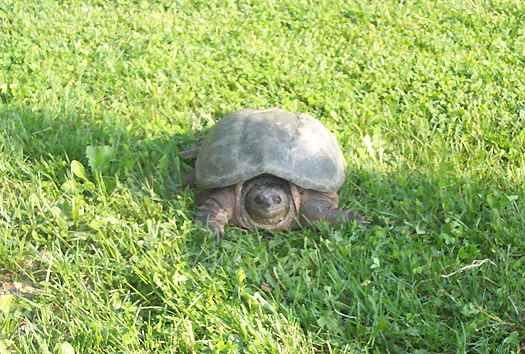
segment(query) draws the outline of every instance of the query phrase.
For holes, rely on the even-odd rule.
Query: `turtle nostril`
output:
[[[276,204],[280,204],[282,200],[280,196],[276,195],[275,194],[272,198],[272,201]]]
[[[261,206],[266,207],[268,207],[270,204],[268,198],[262,195],[257,195],[255,198],[255,202]]]

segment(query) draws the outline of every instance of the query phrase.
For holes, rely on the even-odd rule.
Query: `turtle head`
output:
[[[286,218],[290,210],[292,200],[287,183],[279,179],[266,177],[255,181],[251,185],[245,196],[245,208],[251,219],[257,223],[267,225],[276,224]]]

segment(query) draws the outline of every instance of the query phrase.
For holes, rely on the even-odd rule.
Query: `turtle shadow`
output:
[[[83,119],[88,114],[41,109],[37,110],[9,105],[0,106],[1,128],[4,132],[3,150],[35,164],[41,163],[54,164],[56,181],[62,184],[68,176],[71,161],[75,160],[81,162],[86,169],[90,178],[94,178],[93,159],[88,152],[89,147],[107,147],[110,152],[103,170],[96,171],[108,178],[120,177],[119,182],[133,185],[132,191],[146,188],[159,194],[161,198],[168,199],[182,192],[184,188],[184,174],[189,167],[185,160],[181,158],[180,152],[195,143],[198,138],[198,134],[186,133],[166,133],[161,131],[158,135],[152,136],[144,131],[131,131],[119,118]]]
[[[506,261],[510,263],[524,256],[525,239],[515,236],[525,234],[525,188],[518,184],[506,184],[493,180],[459,177],[452,170],[437,176],[402,169],[385,173],[356,168],[349,171],[346,183],[340,193],[343,206],[363,212],[372,223],[366,230],[349,224],[337,229],[324,225],[319,228],[272,234],[244,232],[234,227],[227,228],[225,237],[218,241],[211,235],[197,232],[183,246],[188,269],[198,269],[225,285],[234,297],[230,301],[237,306],[255,308],[269,316],[280,316],[301,327],[304,333],[315,334],[343,344],[351,338],[366,344],[373,336],[377,346],[403,352],[411,331],[395,318],[414,310],[411,300],[427,304],[418,325],[421,341],[413,339],[414,348],[425,348],[436,328],[428,323],[441,323],[440,330],[449,334],[429,349],[447,351],[452,348],[446,338],[462,331],[457,323],[470,323],[473,319],[462,313],[463,301],[484,304],[487,296],[498,297],[493,281],[501,278]],[[465,264],[486,258],[499,266],[480,269],[480,273],[470,275],[470,281],[450,283],[445,276]],[[486,305],[511,324],[514,331],[525,334],[519,315],[510,302],[503,305]],[[515,304],[525,300],[525,285],[519,285],[519,291],[511,285],[513,277],[511,272],[505,274],[506,284]],[[391,320],[398,329],[388,332],[378,331],[381,318]],[[441,297],[453,297],[465,299],[456,303],[442,302]],[[405,298],[399,297],[400,293],[411,294]],[[329,350],[325,345],[319,350]]]

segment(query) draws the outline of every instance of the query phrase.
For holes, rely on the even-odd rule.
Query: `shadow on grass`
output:
[[[371,230],[363,230],[348,226],[341,229],[322,227],[320,231],[308,230],[277,234],[271,237],[228,228],[225,239],[219,242],[208,234],[191,228],[184,231],[177,254],[169,253],[158,261],[178,267],[193,278],[192,282],[176,282],[169,271],[160,277],[170,290],[159,287],[159,276],[152,271],[124,270],[122,276],[133,291],[141,292],[136,299],[142,306],[159,308],[142,314],[150,320],[161,314],[190,311],[189,306],[199,311],[210,311],[204,297],[185,304],[175,301],[172,294],[184,293],[188,302],[194,293],[216,298],[212,310],[221,313],[233,332],[244,333],[237,316],[266,319],[265,326],[272,327],[271,320],[281,315],[301,326],[304,331],[322,338],[318,349],[327,351],[330,345],[342,347],[351,340],[365,347],[387,349],[393,352],[411,350],[454,351],[462,342],[467,350],[477,346],[511,348],[513,332],[525,337],[525,311],[515,304],[525,304],[525,285],[522,280],[525,254],[524,227],[525,214],[523,186],[458,177],[453,171],[435,171],[434,176],[405,169],[384,174],[355,168],[349,172],[348,180],[341,192],[341,202],[346,207],[362,211],[372,222]],[[107,174],[130,182],[130,189],[154,190],[165,205],[179,192],[182,163],[177,156],[178,151],[196,140],[194,136],[160,134],[153,138],[138,129],[129,129],[117,120],[84,119],[80,114],[2,107],[0,111],[0,147],[3,153],[37,164],[59,185],[66,181],[72,160],[79,160],[87,167],[86,146],[110,145],[115,150],[115,158]],[[442,277],[476,260],[489,259],[489,263],[449,278]],[[120,252],[131,259],[133,251],[124,249]],[[205,338],[207,328],[195,329]],[[21,179],[17,171],[7,171]],[[233,307],[240,313],[230,313]]]
[[[354,169],[349,175],[347,183],[341,193],[344,206],[363,211],[372,221],[373,226],[368,231],[355,228],[312,230],[279,234],[271,238],[231,230],[219,245],[203,234],[188,242],[186,251],[192,269],[204,268],[213,277],[229,284],[238,301],[248,308],[257,308],[272,315],[279,313],[300,324],[305,331],[316,334],[326,340],[319,350],[328,350],[330,345],[337,345],[341,348],[350,341],[357,341],[364,347],[400,352],[423,349],[440,352],[455,351],[462,346],[467,352],[475,347],[510,349],[525,335],[525,312],[519,304],[525,302],[525,284],[522,277],[525,261],[524,192],[522,187],[458,178],[453,171],[440,171],[437,177],[406,171],[383,174]],[[487,260],[481,266],[476,260]]]
[[[2,145],[4,151],[21,159],[35,163],[55,164],[57,182],[64,182],[71,160],[78,160],[89,170],[89,160],[86,152],[87,146],[110,146],[112,151],[110,166],[102,173],[109,177],[118,175],[135,179],[139,183],[146,183],[163,196],[169,199],[181,185],[181,170],[183,164],[177,155],[179,151],[192,144],[196,138],[189,134],[168,134],[161,131],[157,136],[152,136],[138,126],[132,128],[117,119],[96,119],[86,114],[71,112],[35,110],[4,105],[0,107],[0,126],[4,135]],[[152,183],[157,179],[161,177],[160,183]]]

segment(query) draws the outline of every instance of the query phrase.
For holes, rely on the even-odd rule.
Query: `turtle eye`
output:
[[[276,195],[272,196],[272,201],[276,204],[280,204],[282,200],[280,196]]]

